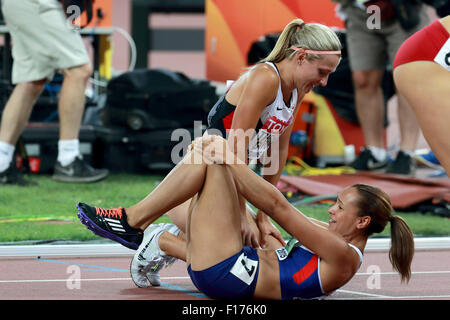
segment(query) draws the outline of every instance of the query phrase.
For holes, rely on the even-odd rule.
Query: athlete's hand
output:
[[[261,248],[265,248],[267,243],[267,237],[272,236],[279,241],[282,246],[285,246],[286,244],[283,238],[281,233],[272,223],[267,215],[260,210],[257,212],[256,223],[259,229],[260,233],[260,239],[259,243],[261,247]]]
[[[218,164],[233,163],[234,155],[230,149],[227,140],[219,136],[206,136],[205,139],[207,143],[204,144],[203,157],[206,162],[210,164]]]
[[[237,161],[235,155],[231,150],[226,139],[216,135],[208,135],[206,132],[203,137],[195,139],[190,148],[190,149],[202,154],[203,160],[208,164],[233,164]]]
[[[258,238],[251,228],[249,223],[244,216],[241,219],[241,230],[243,242],[244,246],[250,246],[254,248],[260,248],[260,244],[259,243]]]
[[[188,147],[187,150],[187,152],[193,152],[198,151],[201,149],[198,147],[202,145],[202,137],[198,137],[194,139]]]

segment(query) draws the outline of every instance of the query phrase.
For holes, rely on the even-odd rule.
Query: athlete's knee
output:
[[[226,166],[218,164],[209,163],[208,165],[207,163],[206,170],[208,175],[222,175],[226,173]]]
[[[216,181],[213,183],[225,183],[229,185],[233,185],[234,187],[234,181],[233,177],[231,173],[225,165],[214,164],[210,164],[206,166],[205,182],[206,181]]]
[[[64,70],[64,74],[65,78],[68,78],[77,81],[87,82],[93,71],[90,63]]]
[[[382,74],[383,73],[378,70],[370,70],[366,71],[355,71],[352,73],[352,77],[355,90],[362,90],[373,91],[380,87],[381,85],[381,80]]]

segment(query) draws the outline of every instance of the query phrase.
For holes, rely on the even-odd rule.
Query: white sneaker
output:
[[[144,232],[144,237],[131,262],[130,271],[133,282],[139,287],[160,286],[160,276],[159,272],[165,267],[169,266],[175,262],[177,258],[166,255],[159,247],[158,242],[160,234],[167,231],[177,236],[180,231],[181,230],[173,224],[161,223],[162,224],[150,225]]]

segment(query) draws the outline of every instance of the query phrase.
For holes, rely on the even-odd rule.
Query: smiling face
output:
[[[354,188],[347,188],[339,194],[336,203],[327,211],[330,215],[329,225],[328,230],[333,231],[341,235],[345,238],[349,237],[365,228],[369,225],[371,217],[367,216],[358,216],[360,209],[358,205],[359,196],[358,191]]]
[[[340,56],[336,55],[324,55],[322,59],[316,59],[308,60],[303,56],[299,54],[295,60],[298,67],[296,71],[296,75],[295,79],[296,83],[296,87],[300,89],[302,92],[306,93],[313,89],[317,85],[325,86],[327,84],[328,78],[331,73],[335,71],[340,61]]]

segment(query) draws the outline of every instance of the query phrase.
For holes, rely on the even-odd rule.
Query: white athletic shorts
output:
[[[56,0],[2,0],[2,9],[5,21],[10,32],[12,40],[12,54],[13,58],[12,77],[13,84],[53,78],[55,71],[83,65],[90,62],[85,46],[78,31],[69,25],[60,2]]]

